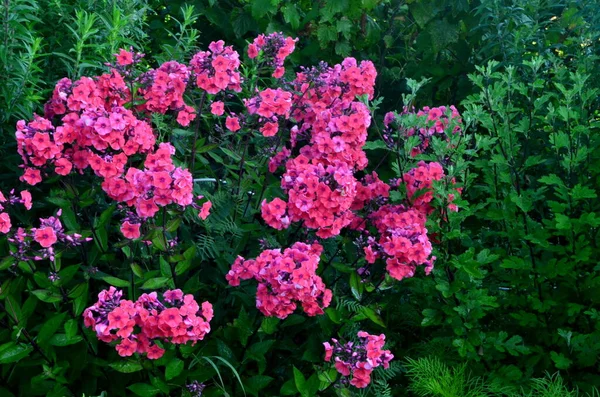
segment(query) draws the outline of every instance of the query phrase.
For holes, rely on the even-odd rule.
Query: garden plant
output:
[[[595,396],[600,386],[599,244],[600,130],[598,55],[600,48],[600,5],[593,1],[493,0],[447,2],[443,0],[385,1],[331,0],[313,2],[278,0],[234,1],[60,1],[8,0],[3,3],[0,55],[2,76],[0,215],[0,396],[445,396]]]

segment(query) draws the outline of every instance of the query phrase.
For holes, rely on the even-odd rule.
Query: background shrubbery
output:
[[[437,146],[421,159],[449,165],[448,175],[456,177],[464,191],[456,200],[461,211],[432,218],[427,225],[437,259],[434,273],[391,283],[361,282],[355,270],[362,265],[351,234],[325,242],[323,280],[334,293],[334,301],[325,316],[310,318],[298,313],[282,321],[262,316],[255,307],[253,286],[230,289],[224,277],[237,255],[254,258],[261,250],[259,239],[284,248],[308,233],[299,227],[276,233],[260,219],[259,196],[273,197],[280,191],[278,178],[263,171],[265,152],[246,152],[247,142],[222,139],[207,123],[197,144],[193,173],[215,179],[198,183],[197,189],[212,200],[213,212],[204,225],[168,224],[184,243],[181,252],[127,251],[112,218],[114,207],[90,180],[76,186],[73,180],[53,180],[31,189],[37,204],[32,212],[17,214],[19,223],[28,224],[61,208],[67,229],[94,236],[83,264],[75,253],[65,253],[63,261],[81,274],[63,274],[59,284],[48,282],[44,265],[33,271],[3,262],[0,266],[0,395],[22,395],[136,395],[181,394],[183,385],[194,379],[208,383],[207,395],[316,395],[314,385],[328,385],[334,373],[324,370],[322,342],[336,336],[346,337],[361,328],[384,334],[396,359],[390,369],[379,374],[369,391],[373,396],[412,395],[455,397],[497,395],[568,396],[592,392],[600,383],[599,245],[600,129],[599,101],[600,5],[596,1],[492,0],[471,1],[417,0],[407,2],[352,0],[296,1],[287,0],[227,1],[117,1],[5,0],[0,18],[0,67],[1,191],[15,187],[22,172],[14,138],[15,122],[41,112],[58,79],[102,74],[118,49],[131,47],[146,54],[141,68],[149,69],[173,58],[182,62],[220,38],[240,51],[259,33],[277,31],[300,39],[287,64],[290,70],[324,61],[333,64],[348,56],[373,61],[378,71],[367,155],[382,179],[401,178],[406,166],[415,166],[402,142],[391,148],[382,138],[385,111],[455,104],[462,116],[463,132],[451,149]],[[195,347],[171,350],[159,361],[118,360],[81,325],[80,313],[115,276],[127,294],[139,296],[139,287],[179,287],[215,305],[212,333]],[[188,159],[193,133],[157,116],[153,124]],[[32,294],[33,290],[48,290],[59,295],[56,299]],[[447,197],[449,186],[435,185],[436,197]],[[416,121],[405,117],[402,125],[408,129]],[[2,239],[2,255],[8,254],[8,244]],[[333,387],[317,394],[335,395]]]

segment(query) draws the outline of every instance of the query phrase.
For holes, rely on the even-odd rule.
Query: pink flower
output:
[[[11,227],[11,222],[10,218],[8,214],[3,212],[4,213],[0,213],[0,232],[5,234],[9,232]]]
[[[350,370],[351,368],[349,364],[345,362],[338,360],[336,360],[335,365],[336,370],[342,375],[345,376],[349,376],[350,374]]]
[[[32,196],[30,192],[26,190],[24,190],[20,192],[21,198],[26,209],[29,210],[32,208]]]
[[[220,101],[216,101],[211,104],[211,112],[213,115],[220,116],[224,114],[224,103]]]
[[[127,357],[133,355],[137,349],[137,344],[136,342],[129,339],[123,339],[120,344],[116,346],[116,349],[119,355],[123,357]]]
[[[56,234],[53,228],[46,226],[47,227],[40,228],[35,231],[34,238],[42,247],[47,248],[51,247],[57,240]]]
[[[148,348],[147,353],[147,354],[148,359],[157,359],[161,358],[164,354],[165,350],[161,348],[157,345],[155,344]]]
[[[257,57],[259,52],[259,51],[256,45],[254,44],[250,44],[248,47],[248,57],[252,59]]]
[[[199,212],[199,217],[203,220],[204,220],[209,216],[209,212],[212,206],[212,205],[211,201],[206,201],[202,206],[200,211]]]
[[[365,369],[369,364],[362,363],[358,363],[357,368],[352,372],[353,378],[350,382],[350,384],[358,388],[364,388],[368,386],[371,380],[370,375],[372,371],[371,369]]]
[[[148,199],[144,199],[139,201],[136,206],[136,211],[138,215],[143,218],[149,218],[154,216],[159,209],[152,198]]]
[[[159,189],[167,189],[171,186],[172,180],[172,179],[168,172],[163,171],[159,171],[152,174],[152,180],[154,187],[158,188]]]
[[[117,63],[118,64],[122,66],[126,66],[132,64],[133,62],[133,54],[130,52],[123,49],[120,49],[120,53],[116,55]]]
[[[110,313],[108,314],[109,326],[112,329],[117,329],[125,327],[129,321],[129,316],[122,308],[118,307]]]
[[[212,304],[211,304],[208,302],[203,302],[202,305],[202,316],[209,322],[211,321],[214,315]]]
[[[231,131],[234,132],[238,131],[241,127],[240,126],[239,120],[237,117],[233,117],[229,116],[226,119],[226,128]]]
[[[325,356],[324,360],[327,362],[329,362],[332,356],[333,352],[333,347],[327,342],[323,342],[323,343],[325,350]]]
[[[99,117],[94,124],[94,128],[97,133],[103,136],[111,133],[112,129],[110,119],[109,119],[105,117]]]
[[[132,240],[137,239],[141,236],[140,230],[140,224],[136,223],[130,223],[129,221],[125,221],[122,225],[120,229],[123,235],[127,238]]]
[[[163,311],[159,316],[160,321],[165,324],[172,328],[176,328],[182,320],[182,318],[179,312],[179,309],[175,308],[170,308]]]
[[[276,135],[277,134],[279,125],[275,122],[266,122],[265,125],[260,128],[261,133],[266,137],[271,137]]]
[[[26,182],[30,185],[35,185],[40,182],[42,181],[41,174],[40,170],[31,168],[27,168],[25,171],[24,175],[20,178],[21,180]]]
[[[195,118],[195,114],[193,113],[189,113],[185,111],[180,111],[179,113],[178,111],[177,121],[179,124],[185,127],[189,126],[190,122]]]
[[[68,175],[71,171],[73,166],[71,162],[65,158],[61,158],[54,162],[55,168],[55,172],[60,175],[64,176]]]

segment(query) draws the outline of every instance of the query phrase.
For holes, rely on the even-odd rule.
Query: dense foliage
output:
[[[494,0],[464,1],[428,0],[221,1],[95,0],[5,0],[0,32],[2,171],[0,193],[0,395],[96,396],[100,395],[269,396],[573,396],[597,393],[600,383],[599,246],[600,128],[599,95],[600,6],[596,1]]]

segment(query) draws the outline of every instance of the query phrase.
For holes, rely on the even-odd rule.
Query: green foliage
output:
[[[85,73],[97,73],[119,48],[143,45],[147,38],[146,19],[149,9],[146,0],[101,1],[93,0],[7,0],[2,2],[0,38],[0,86],[2,101],[2,111],[0,115],[0,128],[2,143],[11,142],[14,126],[17,120],[30,118],[34,112],[38,112],[54,82],[63,77],[78,77]]]
[[[464,363],[452,368],[441,362],[437,357],[425,357],[416,360],[408,359],[406,363],[407,375],[411,383],[409,388],[416,396],[429,397],[481,397],[496,396],[519,397],[573,397],[594,396],[598,393],[596,389],[590,394],[583,394],[575,390],[569,389],[564,383],[563,379],[558,372],[553,375],[548,375],[542,378],[535,378],[530,381],[524,390],[513,391],[505,385],[501,385],[480,377],[473,377]]]

